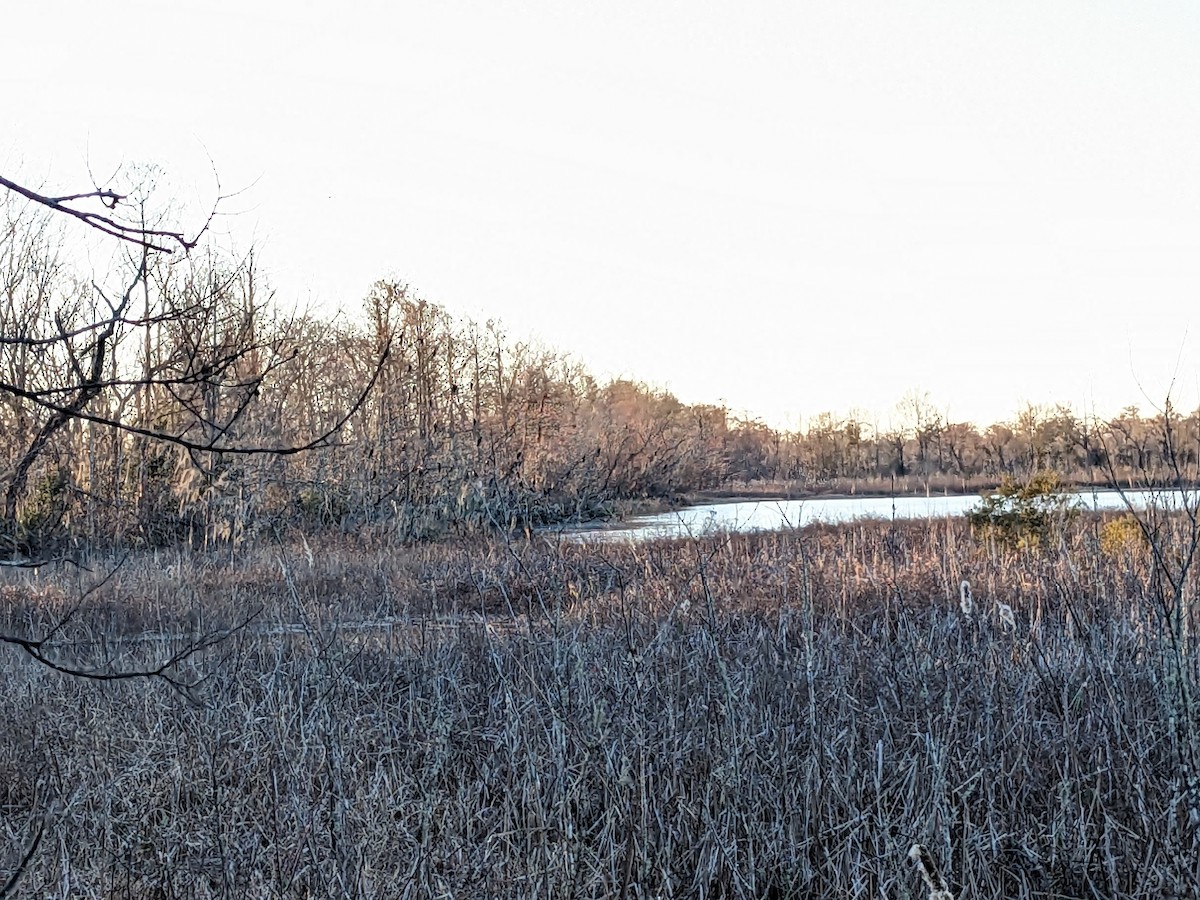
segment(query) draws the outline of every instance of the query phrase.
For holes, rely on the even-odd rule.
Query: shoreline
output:
[[[682,496],[681,504],[671,504],[672,508],[701,505],[762,501],[766,502],[785,501],[856,499],[878,499],[919,497],[975,497],[997,491],[1003,484],[994,481],[963,486],[942,485],[921,490],[882,490],[872,486],[859,490],[846,490],[841,487],[820,488],[790,491],[782,489],[757,491],[753,490],[718,489],[690,492]],[[1091,491],[1124,491],[1177,490],[1174,486],[1143,484],[1113,486],[1110,482],[1094,481],[1069,481],[1060,483],[1059,490],[1065,493],[1077,493]],[[1199,483],[1184,485],[1183,490],[1200,489]]]

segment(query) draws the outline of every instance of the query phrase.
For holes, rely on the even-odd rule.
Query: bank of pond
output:
[[[639,516],[601,526],[580,526],[558,530],[566,536],[583,541],[645,540],[694,536],[715,532],[751,532],[790,529],[818,523],[839,524],[860,520],[933,519],[964,515],[981,503],[980,494],[961,495],[849,497],[734,501],[704,503],[656,514]],[[1169,508],[1182,508],[1185,502],[1195,508],[1197,496],[1195,491],[1155,490],[1094,490],[1067,493],[1078,510],[1099,512],[1144,509],[1151,505]]]

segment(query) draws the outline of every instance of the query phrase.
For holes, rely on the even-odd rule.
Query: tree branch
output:
[[[183,436],[141,427],[114,419],[50,401],[41,392],[24,389],[0,380],[0,391],[21,399],[28,400],[53,413],[96,424],[181,447],[196,452],[249,456],[254,455],[269,455],[288,456],[330,446],[329,442],[361,408],[375,387],[390,355],[390,342],[377,362],[370,379],[352,406],[325,432],[304,443],[296,445],[244,446],[219,442],[224,433],[208,441],[194,441]]]
[[[263,610],[259,607],[238,624],[226,630],[211,632],[194,639],[159,664],[137,669],[115,669],[110,660],[99,666],[89,668],[60,662],[49,654],[49,643],[72,616],[66,616],[46,635],[38,640],[0,633],[0,643],[18,647],[40,664],[65,675],[101,682],[125,681],[139,679],[160,679],[193,703],[197,702],[191,692],[200,682],[187,682],[171,674],[171,670],[200,652],[224,641],[250,624]]]
[[[127,197],[109,190],[102,190],[54,197],[41,194],[0,175],[0,186],[48,208],[75,218],[105,234],[147,250],[168,253],[173,251],[172,243],[187,252],[196,247],[207,226],[193,238],[188,238],[181,232],[154,229],[124,224],[108,216],[67,205],[82,200],[97,199],[107,210],[114,210]]]
[[[49,814],[40,815],[37,820],[31,837],[24,853],[8,879],[0,889],[0,900],[15,896],[15,890],[38,849],[42,840]]]

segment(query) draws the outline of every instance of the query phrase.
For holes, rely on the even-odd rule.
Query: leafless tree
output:
[[[163,263],[164,239],[171,238],[184,250],[194,251],[198,240],[177,232],[123,224],[109,217],[82,214],[71,202],[92,199],[113,207],[125,198],[108,190],[51,198],[0,179],[11,192],[51,211],[68,213],[136,248],[120,295],[114,296],[98,282],[72,284],[60,273],[46,219],[5,203],[10,213],[5,244],[7,303],[0,311],[0,398],[5,399],[13,466],[4,478],[0,508],[0,550],[10,563],[37,564],[47,559],[45,540],[59,524],[51,509],[35,521],[19,521],[18,509],[27,495],[31,473],[53,452],[56,437],[81,426],[107,435],[110,441],[134,439],[187,452],[202,468],[201,458],[293,455],[328,446],[374,390],[390,348],[385,342],[358,392],[335,419],[323,421],[302,436],[248,426],[265,391],[287,368],[303,365],[305,345],[292,320],[270,319],[268,305],[256,296],[257,279],[252,255],[230,265],[202,255]]]

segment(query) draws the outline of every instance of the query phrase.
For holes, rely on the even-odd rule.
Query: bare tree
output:
[[[328,446],[373,391],[390,349],[385,342],[359,391],[335,419],[322,421],[298,437],[281,427],[267,428],[254,409],[287,368],[304,365],[305,336],[294,320],[280,319],[258,295],[253,256],[229,264],[210,254],[168,261],[161,255],[161,238],[179,233],[125,225],[113,235],[137,247],[118,297],[95,281],[84,285],[64,277],[55,264],[56,246],[42,235],[48,227],[46,220],[19,209],[12,215],[2,256],[9,303],[0,311],[0,396],[5,399],[11,467],[0,482],[0,550],[10,563],[37,564],[51,557],[46,542],[60,523],[52,508],[23,521],[18,512],[29,494],[30,476],[56,452],[56,442],[74,428],[105,436],[117,456],[130,456],[132,440],[179,448],[203,468],[202,458],[293,455]],[[70,211],[64,204],[87,194],[33,200],[51,211]],[[42,472],[59,494],[71,482],[60,465],[57,472]],[[107,234],[114,234],[110,221],[83,219]],[[194,249],[197,241],[179,237],[179,247]],[[24,198],[34,192],[13,189]]]

